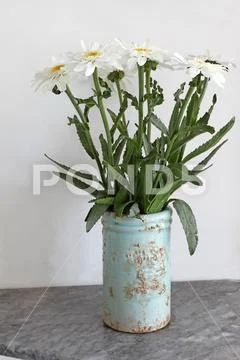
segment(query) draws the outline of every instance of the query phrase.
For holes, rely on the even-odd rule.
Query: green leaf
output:
[[[165,146],[166,148],[168,138],[162,133],[160,138],[156,139],[155,143],[157,147],[157,153],[159,154],[159,158],[163,161],[165,160]]]
[[[128,164],[133,163],[133,157],[135,156],[137,148],[137,144],[136,141],[130,138],[127,141],[127,143],[125,151],[123,157],[123,162],[124,164]]]
[[[56,161],[51,158],[46,154],[44,154],[46,158],[47,158],[54,163],[65,170],[66,171],[71,173],[75,176],[81,177],[85,179],[97,182],[101,184],[102,184],[100,180],[95,176],[88,173],[83,172],[79,171],[76,171],[67,166]]]
[[[126,137],[125,139],[124,137],[120,142],[116,148],[115,152],[114,153],[114,163],[117,164],[119,163],[123,150],[127,141]]]
[[[213,134],[215,130],[214,128],[208,125],[195,124],[197,125],[189,126],[187,128],[181,129],[176,137],[176,140],[174,137],[174,142],[172,145],[170,153],[168,150],[169,157],[168,155],[168,158],[172,160],[172,157],[176,155],[183,146],[196,137],[202,134],[207,133]]]
[[[144,95],[144,101],[147,100],[150,111],[153,111],[155,107],[160,105],[163,103],[164,99],[163,93],[163,89],[159,86],[157,81],[150,78],[150,85],[151,89],[150,93]]]
[[[103,205],[95,204],[89,211],[85,219],[86,223],[86,231],[89,232],[96,223],[108,209],[109,205]]]
[[[112,196],[106,196],[108,197],[103,197],[96,200],[95,203],[95,204],[102,205],[113,205],[114,203],[115,198]]]
[[[170,136],[172,136],[178,131],[180,122],[179,121],[179,114],[181,107],[181,100],[178,100],[175,105],[170,119],[169,128],[169,132]]]
[[[181,84],[179,88],[174,94],[174,100],[176,101],[180,100],[180,96],[184,93],[185,86],[186,84],[185,82]]]
[[[108,98],[111,96],[112,91],[107,82],[105,81],[100,77],[99,76],[99,81],[100,85],[104,90],[103,89],[102,94],[103,98],[107,99]]]
[[[84,113],[85,117],[87,120],[88,121],[89,121],[88,116],[88,114],[91,108],[95,106],[98,106],[96,100],[95,102],[94,96],[91,96],[91,97],[84,99],[80,98],[76,98],[78,105],[83,104],[85,105],[84,109]]]
[[[99,138],[101,146],[103,160],[108,161],[108,147],[107,142],[103,136],[103,134],[100,134]]]
[[[183,94],[185,86],[185,83],[184,83],[180,85],[180,87],[174,94],[175,105],[173,109],[169,124],[169,135],[172,136],[173,136],[176,131],[178,131],[180,124],[181,119],[180,118],[181,110],[184,104],[184,102],[186,100],[183,100],[179,97]]]
[[[150,120],[153,124],[154,125],[162,132],[166,135],[168,135],[168,130],[166,126],[156,115],[152,113],[150,116]]]
[[[115,197],[114,204],[114,211],[117,217],[118,216],[122,216],[124,208],[129,204],[129,194],[128,190],[122,187],[117,193]]]
[[[118,210],[116,214],[118,216],[123,216],[124,214],[128,215],[131,208],[131,205],[135,204],[134,203],[134,201],[130,200],[125,203],[121,204],[118,205]]]
[[[56,95],[62,94],[60,93],[62,92],[58,89],[57,85],[55,85],[52,90],[52,92]]]
[[[188,106],[187,108],[186,119],[186,125],[192,125],[196,122],[199,110],[200,102],[200,97],[196,91],[192,96]]]
[[[87,192],[91,195],[95,197],[97,196],[99,192],[103,192],[100,190],[100,191],[86,183],[74,177],[61,172],[53,172],[55,175],[59,177],[63,180],[77,187],[78,188]]]
[[[208,122],[210,118],[212,112],[217,101],[217,98],[216,94],[213,95],[212,104],[207,112],[199,119],[197,123],[206,124],[208,124]]]
[[[120,133],[127,135],[127,129],[124,123],[122,122],[121,122],[123,114],[124,114],[128,106],[127,98],[128,97],[124,96],[123,101],[120,108],[117,116],[115,117],[114,118],[114,124],[110,131],[112,136],[113,136],[117,128],[119,129]],[[111,114],[111,110],[109,109],[107,109],[110,114]]]
[[[198,242],[198,233],[196,221],[195,217],[190,207],[186,202],[182,200],[177,199],[173,201],[173,205],[179,217],[183,227],[187,239],[190,255],[193,255],[196,249]]]
[[[218,143],[226,134],[233,126],[235,121],[235,120],[234,116],[230,121],[215,134],[211,139],[204,143],[194,150],[184,158],[183,162],[185,163],[186,162],[197,156],[198,156],[204,152],[207,151]]]
[[[153,148],[151,143],[149,141],[145,133],[143,135],[143,143],[144,149],[146,156],[148,156],[150,152],[151,152]]]
[[[111,117],[112,120],[114,124],[111,130],[110,131],[113,138],[114,133],[116,129],[117,128],[121,134],[125,136],[126,134],[126,130],[125,125],[121,122],[119,121],[122,115],[122,113],[120,117],[118,117],[111,109],[107,109],[108,112]],[[114,131],[113,129],[114,127]]]
[[[94,156],[98,156],[98,153],[94,145],[91,137],[90,130],[88,126],[88,124],[82,123],[80,122],[76,116],[72,117],[74,118],[68,117],[69,121],[69,125],[70,125],[74,124],[76,128],[79,139],[83,147],[89,156],[93,159],[96,157]]]
[[[182,179],[183,183],[185,183],[189,182],[195,185],[196,186],[202,186],[203,184],[202,180],[198,177],[197,177],[193,171],[188,170],[188,168],[183,164],[172,164],[174,165],[170,165],[170,168],[173,173],[175,180],[180,179]]]
[[[155,213],[161,211],[166,205],[169,198],[175,190],[176,191],[183,183],[181,179],[179,179],[174,182],[171,188],[168,192],[161,194],[156,194],[153,199],[149,205],[147,209],[147,213]]]
[[[205,170],[204,168],[208,163],[211,159],[217,152],[228,140],[226,139],[212,150],[209,155],[205,158],[196,166],[191,170],[191,172],[198,173],[203,172],[201,171]]]
[[[115,151],[119,144],[122,140],[124,137],[121,133],[117,138],[113,144],[112,149],[113,147],[113,151]]]
[[[123,92],[124,96],[130,100],[131,100],[131,105],[135,107],[136,110],[138,110],[138,106],[139,106],[137,97],[124,90]]]

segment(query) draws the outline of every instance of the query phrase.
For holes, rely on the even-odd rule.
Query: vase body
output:
[[[112,213],[107,213],[102,217],[103,229],[103,282],[104,304],[103,314],[105,324],[116,330],[133,333],[145,333],[154,331],[165,327],[170,321],[170,294],[171,290],[170,269],[170,239],[171,209],[167,209],[159,213],[147,215],[142,215],[138,218],[128,217],[117,217]]]

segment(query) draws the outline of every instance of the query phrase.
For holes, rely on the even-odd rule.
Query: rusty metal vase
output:
[[[104,320],[105,324],[114,329],[120,331],[134,333],[148,333],[165,327],[170,321],[170,293],[171,289],[170,272],[170,239],[171,209],[167,209],[159,213],[139,216],[141,218],[127,217],[117,217],[112,213],[107,213],[102,217],[103,229],[103,272],[104,306]]]

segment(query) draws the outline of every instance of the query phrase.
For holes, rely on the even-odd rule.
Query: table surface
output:
[[[0,354],[24,359],[47,360],[154,360],[217,360],[240,359],[240,281],[232,281],[222,280],[218,281],[181,282],[172,283],[172,317],[171,324],[165,329],[149,334],[129,334],[119,333],[104,326],[101,318],[102,298],[102,286],[61,287],[51,288],[47,290],[43,288],[0,290]]]

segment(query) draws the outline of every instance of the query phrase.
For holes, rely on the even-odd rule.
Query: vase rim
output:
[[[119,224],[120,225],[124,223],[125,225],[134,226],[139,226],[150,223],[158,223],[159,221],[170,222],[171,222],[172,209],[170,207],[166,207],[165,209],[157,213],[147,214],[141,214],[137,216],[133,216],[125,215],[121,217],[116,215],[114,212],[107,212],[103,215],[102,219],[105,223],[106,222],[114,223],[115,225]]]

